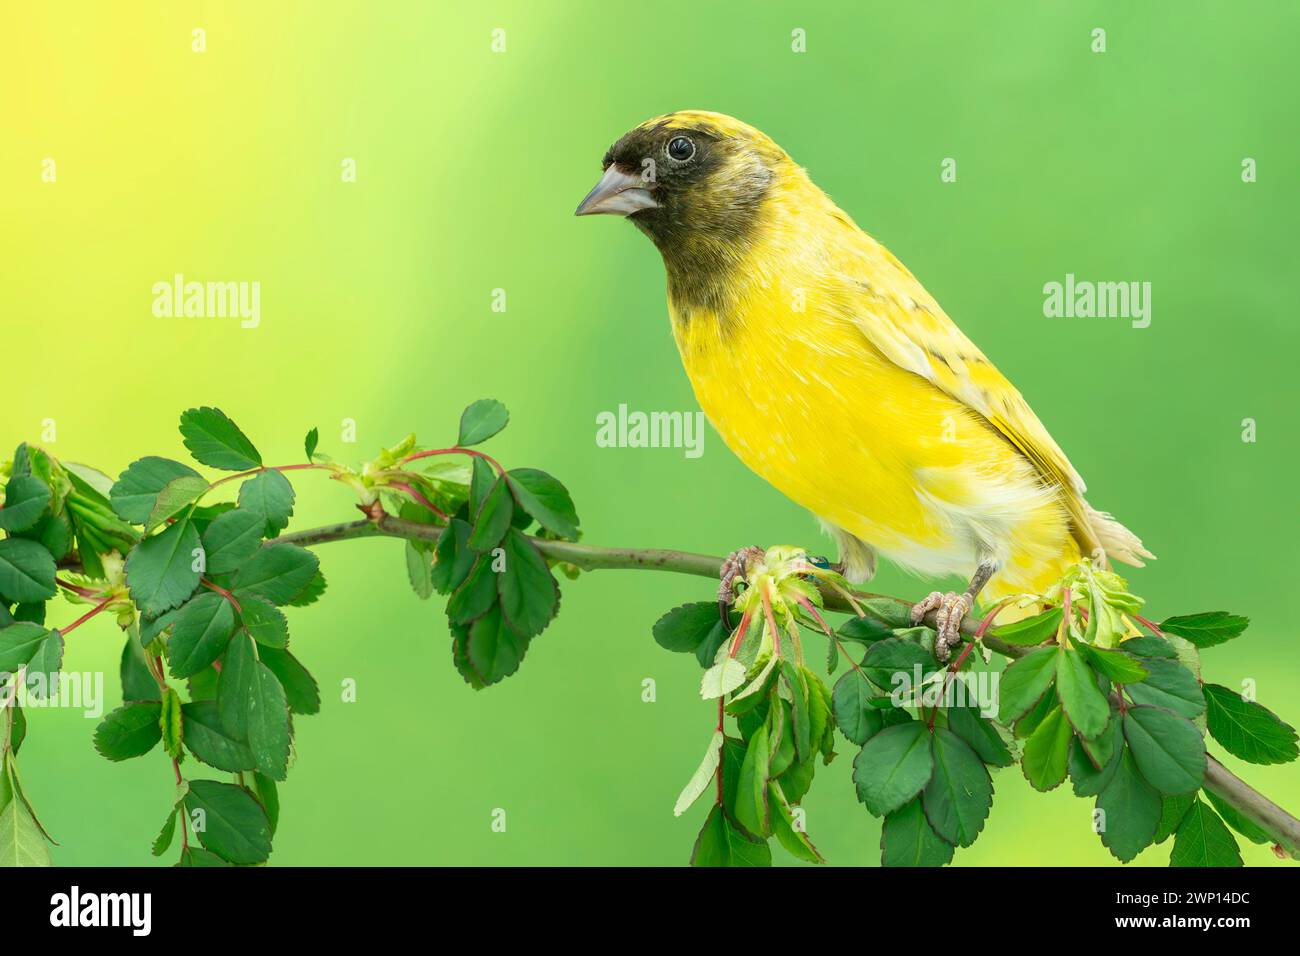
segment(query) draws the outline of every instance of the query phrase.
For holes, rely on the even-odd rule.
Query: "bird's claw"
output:
[[[961,642],[960,627],[973,605],[971,597],[965,593],[934,591],[911,608],[911,620],[913,624],[920,624],[926,615],[932,610],[936,612],[935,628],[937,633],[934,650],[936,658],[941,662],[948,661],[952,647]]]
[[[748,564],[752,560],[763,557],[765,550],[757,546],[751,546],[738,549],[727,556],[722,565],[720,575],[720,585],[718,593],[718,599],[721,605],[728,605],[734,602],[735,597],[734,586],[735,580],[744,578]]]

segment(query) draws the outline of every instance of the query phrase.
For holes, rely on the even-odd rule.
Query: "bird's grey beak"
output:
[[[626,216],[641,210],[658,207],[651,195],[647,183],[638,176],[624,172],[612,163],[596,185],[575,210],[575,215],[608,214]]]

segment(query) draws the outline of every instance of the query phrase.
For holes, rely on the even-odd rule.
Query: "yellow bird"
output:
[[[1086,503],[1084,482],[1018,391],[962,332],[901,262],[853,222],[775,142],[761,132],[727,115],[685,110],[648,120],[623,136],[604,154],[603,176],[575,213],[625,215],[656,244],[666,267],[672,331],[699,404],[722,438],[747,466],[818,518],[838,542],[841,569],[852,582],[872,576],[878,554],[921,574],[970,576],[965,593],[932,593],[912,610],[915,619],[936,608],[941,659],[957,640],[957,629],[983,589],[989,598],[1047,589],[1081,554],[1139,565],[1151,555],[1129,529]],[[744,550],[728,561],[730,575],[745,558]]]

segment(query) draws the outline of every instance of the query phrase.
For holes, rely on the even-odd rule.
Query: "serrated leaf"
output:
[[[513,630],[502,614],[499,606],[494,605],[469,625],[467,652],[471,665],[485,684],[495,683],[513,674],[518,668],[527,649],[527,639]]]
[[[12,601],[23,602],[42,602],[54,596],[56,590],[55,581],[55,561],[48,550],[36,542],[19,538],[7,538],[0,541],[0,592]]]
[[[1146,780],[1163,794],[1176,795],[1196,791],[1202,784],[1206,766],[1206,751],[1201,734],[1189,720],[1157,707],[1133,706],[1124,714],[1123,725],[1125,739],[1139,769]]]
[[[1234,867],[1243,865],[1238,845],[1228,828],[1215,812],[1197,798],[1186,813],[1178,827],[1170,859],[1170,865],[1176,867]]]
[[[268,469],[258,473],[241,484],[238,495],[239,509],[258,515],[263,519],[263,537],[273,538],[286,528],[293,513],[295,494],[292,484],[279,470]]]
[[[985,763],[999,767],[1011,766],[1014,759],[1005,741],[989,719],[984,717],[974,705],[966,706],[950,706],[947,711],[949,729],[967,743]]]
[[[249,731],[248,721],[249,711],[248,703],[255,691],[257,657],[251,639],[241,631],[232,636],[222,660],[216,700],[222,724],[229,736],[241,740],[247,740]]]
[[[258,644],[274,648],[283,648],[287,646],[289,637],[287,620],[283,612],[269,601],[253,595],[245,595],[240,603],[242,624]]]
[[[272,850],[269,821],[264,810],[250,794],[235,785],[208,780],[191,780],[184,804],[192,819],[195,810],[200,810],[204,828],[196,833],[205,848],[231,863],[240,864],[254,864],[264,862]]]
[[[674,652],[694,652],[709,635],[715,625],[720,622],[717,602],[693,602],[673,608],[658,619],[653,626],[652,633],[657,644],[667,650]]]
[[[180,476],[167,484],[159,491],[145,524],[145,533],[152,533],[155,529],[164,525],[167,521],[186,509],[207,492],[210,486],[205,478],[194,476]]]
[[[15,673],[35,657],[51,632],[36,623],[20,621],[0,629],[0,673],[9,674]]]
[[[187,678],[205,669],[222,655],[235,625],[235,611],[227,598],[210,591],[206,591],[195,596],[180,609],[173,622],[168,651],[170,673],[177,678]]]
[[[320,711],[320,699],[318,685],[310,673],[293,654],[286,650],[263,646],[260,651],[261,660],[275,675],[284,690],[289,709],[293,714],[309,715]]]
[[[674,806],[674,816],[680,816],[696,801],[714,779],[720,762],[724,736],[722,730],[715,730],[710,740],[703,759],[679,795]]]
[[[924,725],[917,720],[884,729],[867,742],[853,762],[853,777],[858,796],[873,815],[882,816],[897,810],[918,794],[929,781],[933,770],[933,761],[928,734]]]
[[[915,674],[918,667],[923,678],[940,669],[931,652],[911,640],[895,637],[873,643],[867,650],[860,666],[867,678],[878,687],[887,690],[895,689],[895,674],[904,674],[907,682],[904,686],[915,688]]]
[[[577,538],[579,521],[573,502],[566,488],[556,479],[545,472],[535,469],[521,468],[508,471],[507,478],[512,492],[519,507],[536,519],[540,525],[560,537],[571,540]]]
[[[222,470],[245,471],[260,467],[262,463],[260,453],[234,423],[219,409],[211,407],[199,407],[183,412],[180,419],[180,430],[186,447],[197,462]]]
[[[1240,695],[1221,685],[1207,683],[1203,688],[1207,709],[1206,714],[1208,730],[1215,740],[1231,754],[1249,762],[1259,764],[1275,764],[1289,762],[1297,758],[1297,735],[1294,729],[1258,703],[1244,700]]]
[[[1078,649],[1087,659],[1094,669],[1116,684],[1129,684],[1143,681],[1148,675],[1148,670],[1133,656],[1120,649],[1104,649],[1085,644],[1079,644]]]
[[[255,761],[247,743],[232,736],[221,720],[217,704],[211,700],[200,700],[184,704],[182,708],[184,723],[184,742],[189,751],[199,760],[216,769],[231,772],[237,772],[255,769]]]
[[[884,727],[884,712],[871,703],[878,698],[878,693],[861,672],[855,669],[850,669],[838,679],[832,691],[832,704],[835,723],[848,740],[861,747]]]
[[[197,471],[182,463],[155,456],[148,456],[131,463],[112,486],[110,492],[110,501],[113,511],[125,521],[139,525],[145,524],[154,508],[159,493],[171,482],[182,477],[201,478]]]
[[[1228,826],[1242,836],[1254,843],[1262,845],[1269,845],[1274,842],[1273,837],[1265,830],[1242,814],[1237,809],[1209,790],[1202,790],[1203,794]]]
[[[123,700],[127,701],[147,699],[158,693],[158,685],[146,663],[143,650],[137,640],[129,636],[124,643],[119,669]]]
[[[1059,628],[1063,615],[1063,608],[1055,607],[1037,615],[1008,624],[992,628],[990,634],[1005,643],[1020,646],[1031,646],[1040,644],[1054,636]]]
[[[160,856],[167,851],[173,841],[178,815],[178,810],[173,808],[169,814],[162,828],[152,844],[151,852],[155,857]]]
[[[144,755],[155,747],[161,739],[160,716],[161,702],[157,700],[127,703],[109,713],[99,725],[94,733],[94,744],[97,751],[111,761],[120,761]]]
[[[126,580],[133,600],[146,616],[155,617],[185,601],[199,585],[201,574],[195,569],[194,552],[201,547],[199,534],[190,522],[182,521],[168,527],[158,534],[144,539],[133,548],[126,561]]]
[[[692,866],[705,867],[747,867],[771,865],[771,852],[765,841],[752,838],[733,826],[720,806],[714,805],[706,819],[693,847],[690,862]]]
[[[237,507],[216,516],[202,533],[202,545],[204,549],[206,570],[211,574],[224,574],[234,572],[260,550],[266,522],[262,514]]]
[[[435,553],[416,547],[411,540],[405,540],[404,545],[404,558],[409,582],[416,595],[423,600],[430,598],[435,591],[432,578],[435,558]]]
[[[1187,718],[1194,718],[1205,712],[1205,702],[1201,687],[1196,677],[1181,664],[1175,661],[1156,659],[1150,659],[1143,663],[1149,674],[1143,681],[1125,686],[1126,692],[1135,703],[1165,708]]]
[[[310,462],[315,454],[318,445],[319,437],[319,433],[317,428],[313,427],[307,434],[304,441],[304,446],[306,461]]]
[[[262,548],[238,569],[233,579],[232,588],[237,594],[248,593],[257,595],[277,605],[288,604],[314,579],[319,567],[319,560],[312,552],[292,544],[272,544]]]
[[[1249,618],[1222,611],[1215,611],[1188,615],[1169,617],[1158,626],[1161,631],[1183,637],[1199,648],[1204,648],[1221,644],[1238,636],[1246,629],[1249,623]]]
[[[452,517],[447,528],[439,536],[435,549],[435,560],[430,576],[432,585],[438,593],[449,594],[462,584],[478,556],[468,546],[468,537],[471,530],[467,522]]]
[[[457,445],[461,447],[468,447],[481,443],[499,432],[507,425],[509,417],[507,409],[501,402],[491,399],[481,399],[470,404],[463,412],[461,417]]]
[[[284,691],[278,679],[265,663],[257,661],[253,669],[252,691],[247,702],[248,744],[257,770],[274,780],[284,780],[287,774],[290,749],[291,729],[289,711]]]
[[[1096,796],[1107,786],[1119,766],[1123,741],[1118,732],[1119,721],[1111,721],[1102,735],[1109,738],[1106,752],[1110,757],[1102,766],[1098,767],[1080,739],[1076,737],[1070,741],[1068,765],[1073,791],[1076,796]]]
[[[950,863],[954,854],[954,847],[935,832],[924,813],[921,798],[917,797],[886,817],[883,824],[880,843],[881,853],[881,865],[887,867],[939,867]]]
[[[745,682],[747,672],[743,664],[731,657],[725,657],[706,671],[702,678],[700,691],[702,699],[709,700],[721,697],[742,686]]]
[[[780,782],[773,779],[769,784],[769,804],[773,808],[772,817],[773,832],[779,843],[792,855],[799,859],[812,863],[826,862],[801,826],[800,818],[796,818],[794,809],[783,793]]]
[[[933,773],[921,796],[924,812],[936,833],[949,843],[964,847],[972,845],[983,827],[992,804],[993,788],[988,772],[980,758],[960,737],[945,728],[937,728],[931,737],[931,747],[934,765]]]
[[[558,587],[543,557],[526,537],[515,529],[509,529],[502,543],[504,553],[504,569],[497,574],[497,585],[501,610],[514,630],[527,639],[540,633],[555,615],[558,604]]]
[[[1053,789],[1064,781],[1067,770],[1072,729],[1061,706],[1056,706],[1036,728],[1026,741],[1021,763],[1024,776],[1036,790],[1045,792]]]
[[[1056,671],[1056,686],[1058,697],[1069,721],[1081,736],[1089,738],[1097,736],[1105,727],[1110,715],[1109,702],[1099,687],[1094,673],[1084,655],[1075,649],[1062,647],[1058,651]]]
[[[35,818],[28,809],[25,800],[18,798],[11,798],[0,811],[0,866],[11,867],[43,867],[52,865],[46,840]]]
[[[1175,833],[1181,821],[1197,799],[1194,793],[1173,796],[1162,795],[1162,810],[1161,819],[1152,842],[1157,845],[1162,843]]]
[[[1010,664],[1003,673],[999,684],[1000,700],[999,719],[1005,724],[1010,724],[1030,711],[1042,697],[1055,678],[1055,671],[1057,648],[1045,647],[1033,651]]]
[[[1154,839],[1162,814],[1161,795],[1140,773],[1129,749],[1123,746],[1120,751],[1120,761],[1110,781],[1097,798],[1096,807],[1104,814],[1097,822],[1101,841],[1120,862],[1129,862]]]
[[[35,526],[40,520],[51,500],[50,488],[41,479],[28,475],[13,475],[6,485],[4,502],[0,510],[0,530],[12,534],[25,531]]]
[[[772,832],[768,784],[770,780],[771,741],[769,737],[768,725],[764,723],[754,733],[748,743],[738,776],[733,810],[737,823],[754,836],[770,836]]]
[[[159,723],[162,742],[166,753],[178,761],[182,757],[183,727],[183,718],[180,697],[174,689],[168,687],[164,692],[160,708]]]

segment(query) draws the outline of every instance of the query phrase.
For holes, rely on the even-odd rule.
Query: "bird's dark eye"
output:
[[[679,136],[672,139],[667,146],[667,153],[670,158],[680,162],[684,162],[692,158],[695,152],[695,146],[689,139],[683,136]]]

